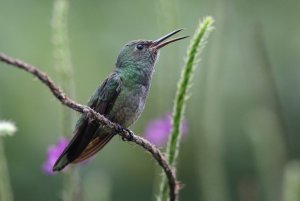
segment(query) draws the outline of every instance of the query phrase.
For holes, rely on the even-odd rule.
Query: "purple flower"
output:
[[[144,132],[144,137],[157,146],[159,146],[165,144],[168,140],[168,138],[172,128],[172,118],[171,114],[166,114],[165,116],[158,118],[148,123],[148,124]],[[185,118],[184,118],[182,122],[181,133],[183,135],[187,133],[187,122]]]
[[[68,144],[68,139],[64,137],[61,137],[55,145],[52,145],[48,147],[47,152],[47,158],[45,162],[43,163],[42,168],[44,173],[51,175],[55,174],[54,173],[52,170],[52,168],[54,164],[60,155]]]

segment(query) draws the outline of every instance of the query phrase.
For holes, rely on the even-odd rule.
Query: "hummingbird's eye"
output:
[[[143,44],[139,44],[135,47],[139,50],[141,50],[145,47],[144,46]]]

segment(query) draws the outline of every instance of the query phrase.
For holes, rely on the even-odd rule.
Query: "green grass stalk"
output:
[[[60,80],[62,87],[70,97],[75,97],[75,86],[73,76],[73,69],[71,59],[71,54],[69,46],[68,32],[67,25],[67,19],[69,7],[69,0],[55,0],[54,5],[53,16],[52,21],[53,39],[52,37],[54,48],[53,52],[54,56],[54,65],[58,72],[60,76]],[[62,106],[62,131],[65,135],[71,133],[72,127],[74,123],[75,115],[73,111],[67,108]]]
[[[186,62],[181,74],[181,77],[178,83],[177,93],[175,99],[173,111],[172,122],[172,128],[168,143],[166,153],[168,162],[175,170],[176,162],[179,153],[180,137],[181,124],[183,117],[186,101],[188,97],[188,91],[193,75],[193,73],[196,67],[197,59],[205,45],[208,37],[210,33],[213,28],[214,21],[212,17],[206,17],[199,25],[190,43],[187,53],[187,57]],[[169,197],[167,181],[165,177],[163,177],[161,183],[160,193],[159,198],[160,201],[165,201],[169,200]]]
[[[10,180],[9,177],[9,173],[6,158],[4,147],[4,142],[3,144],[2,137],[5,136],[9,136],[13,135],[16,131],[17,130],[14,124],[10,122],[4,121],[0,121],[0,200],[7,201],[13,201],[13,194],[11,188]]]
[[[73,76],[73,69],[71,59],[71,54],[69,44],[67,24],[68,20],[69,2],[68,0],[55,0],[54,5],[52,23],[53,36],[54,54],[54,64],[60,76],[60,80],[62,87],[70,97],[75,98],[75,86]],[[71,201],[80,200],[77,195],[80,195],[79,180],[79,173],[77,169],[70,169],[68,173],[65,174],[64,182],[63,199],[65,201]],[[62,107],[62,113],[61,132],[65,135],[71,135],[73,126],[75,119],[75,113],[67,107]]]

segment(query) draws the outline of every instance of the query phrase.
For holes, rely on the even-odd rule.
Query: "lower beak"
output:
[[[190,36],[187,36],[179,37],[169,40],[165,40],[167,39],[179,32],[183,30],[184,29],[180,29],[176,30],[154,41],[152,45],[151,46],[152,48],[159,49],[167,45],[176,41],[178,41],[186,38]]]

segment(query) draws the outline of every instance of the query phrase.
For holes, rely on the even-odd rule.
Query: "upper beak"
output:
[[[154,41],[152,45],[150,46],[156,49],[159,49],[165,46],[166,45],[176,41],[181,40],[185,38],[190,37],[188,36],[178,37],[170,40],[164,41],[167,39],[179,32],[183,30],[184,29],[180,29],[176,30]]]

